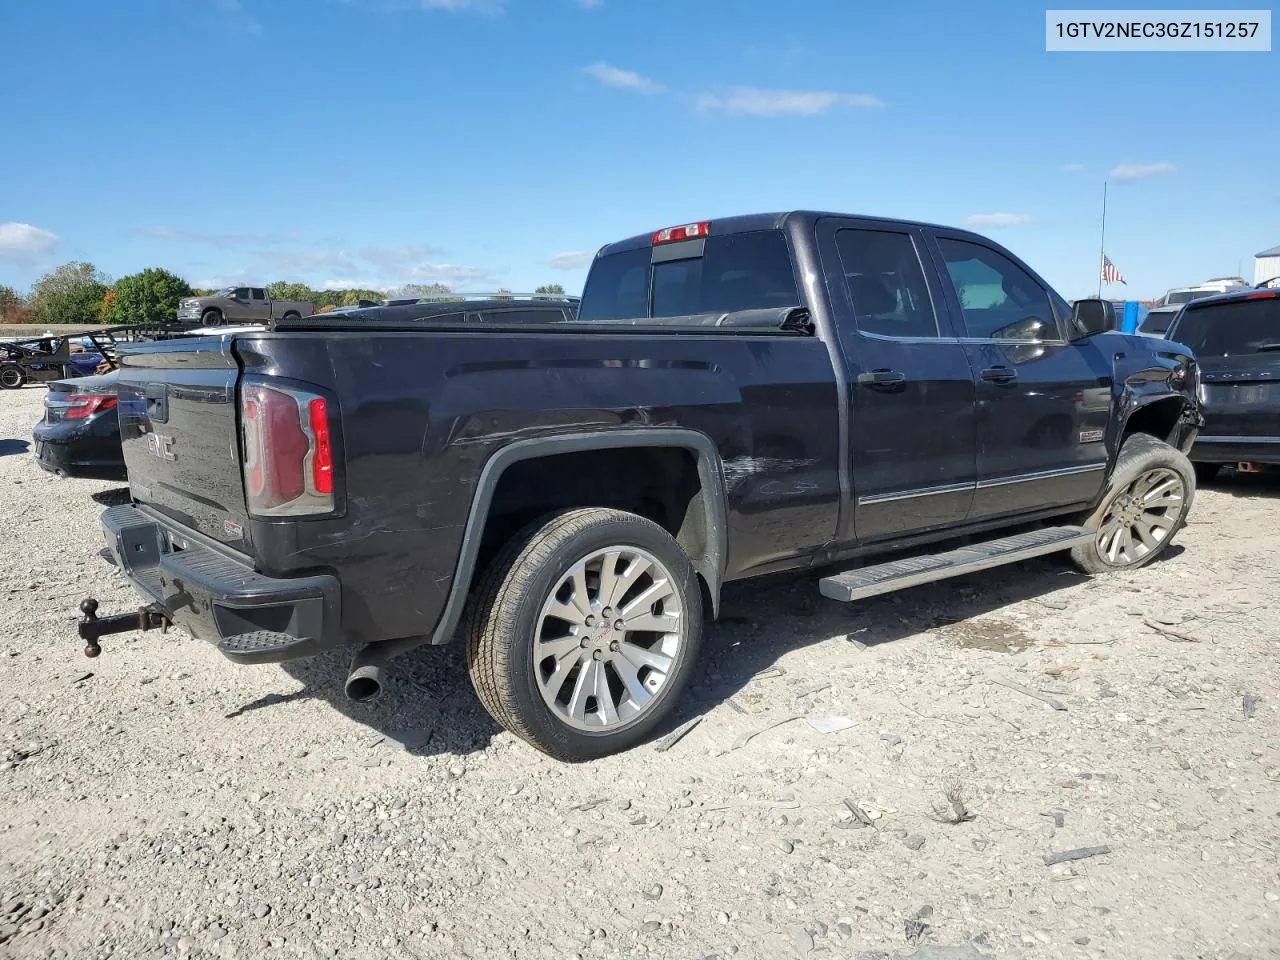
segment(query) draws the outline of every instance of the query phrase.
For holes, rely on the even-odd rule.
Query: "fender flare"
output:
[[[449,642],[461,620],[473,577],[493,495],[504,471],[515,463],[564,453],[644,447],[686,449],[694,454],[703,495],[701,499],[706,540],[705,557],[689,557],[695,570],[705,582],[711,599],[713,616],[718,613],[719,597],[727,555],[727,497],[719,454],[710,437],[695,430],[675,428],[645,428],[641,429],[619,429],[562,436],[537,437],[514,442],[498,449],[486,461],[477,480],[447,601],[430,640],[433,646]]]

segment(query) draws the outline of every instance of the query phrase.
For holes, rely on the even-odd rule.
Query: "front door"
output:
[[[1073,343],[1065,339],[1066,305],[1032,273],[996,246],[938,232],[935,238],[953,312],[962,318],[964,345],[977,378],[977,490],[969,519],[982,520],[1086,503],[1096,495],[1103,482],[1107,460],[1105,437],[1111,407],[1112,365],[1092,341]]]
[[[976,480],[975,386],[965,350],[951,330],[938,275],[922,255],[922,236],[909,228],[879,221],[829,218],[820,222],[819,233],[824,269],[847,372],[850,410],[848,447],[854,497],[853,528],[841,531],[842,541],[873,542],[963,523],[973,499]]]

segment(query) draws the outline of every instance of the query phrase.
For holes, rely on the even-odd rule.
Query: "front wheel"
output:
[[[1081,570],[1091,574],[1142,567],[1154,561],[1169,545],[1185,523],[1196,492],[1196,475],[1189,460],[1179,450],[1147,434],[1133,434],[1124,441],[1106,493],[1100,504],[1083,524],[1096,532],[1093,540],[1071,549],[1072,559]]]
[[[201,321],[202,325],[207,327],[220,325],[223,320],[223,316],[220,310],[214,309],[205,310],[201,317]]]
[[[583,761],[622,751],[642,742],[672,710],[692,671],[702,633],[701,589],[685,552],[661,526],[636,515],[612,509],[587,508],[566,511],[540,519],[516,536],[483,576],[469,620],[468,661],[472,683],[482,703],[499,724],[547,754],[565,761]]]
[[[0,366],[0,387],[7,389],[17,389],[23,386],[26,380],[25,374],[21,367],[16,364],[5,364]]]

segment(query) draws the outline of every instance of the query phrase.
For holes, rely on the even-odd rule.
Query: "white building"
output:
[[[1261,252],[1255,255],[1255,266],[1254,281],[1255,285],[1280,276],[1280,245]]]

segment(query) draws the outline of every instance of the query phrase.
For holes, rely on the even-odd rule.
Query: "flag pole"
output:
[[[1101,300],[1105,259],[1105,236],[1106,214],[1106,203],[1107,183],[1104,178],[1104,186],[1102,204],[1101,229],[1101,242],[1100,257],[1098,267],[1098,298]]]

